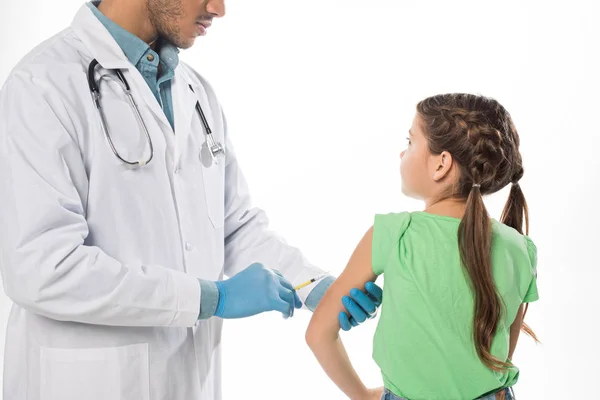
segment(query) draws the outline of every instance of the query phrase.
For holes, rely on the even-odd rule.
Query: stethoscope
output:
[[[102,129],[110,147],[115,156],[122,162],[132,167],[141,167],[146,165],[152,160],[154,153],[153,143],[146,125],[142,118],[137,105],[131,93],[131,89],[126,79],[120,69],[113,70],[119,79],[120,84],[126,95],[132,110],[143,130],[150,149],[150,154],[146,160],[130,161],[121,156],[115,147],[109,133],[106,117],[100,103],[101,96],[99,86],[94,77],[95,67],[100,64],[95,58],[89,65],[88,70],[88,82],[95,104],[100,116]],[[225,153],[223,146],[214,139],[213,135],[204,113],[200,105],[199,101],[196,101],[196,109],[199,115],[204,128],[206,137],[205,148],[215,161],[218,157],[223,157]],[[194,91],[191,85],[189,85],[190,90]]]

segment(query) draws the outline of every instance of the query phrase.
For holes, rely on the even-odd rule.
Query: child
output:
[[[329,289],[313,315],[306,334],[307,342],[326,373],[351,400],[513,399],[512,386],[517,382],[519,371],[511,361],[521,328],[536,338],[523,322],[524,304],[538,299],[536,280],[536,246],[522,233],[523,217],[528,226],[526,202],[518,183],[524,173],[519,148],[519,137],[508,112],[496,100],[468,94],[446,94],[428,98],[418,104],[406,150],[401,153],[402,193],[425,202],[425,211],[375,215],[374,223],[357,246],[345,270]],[[373,357],[382,372],[385,389],[367,389],[357,375],[338,336],[339,328],[337,316],[344,306],[339,300],[353,288],[375,280],[382,272],[385,276],[382,310],[374,341]],[[482,196],[496,192],[510,184],[512,188],[500,222],[488,217]]]

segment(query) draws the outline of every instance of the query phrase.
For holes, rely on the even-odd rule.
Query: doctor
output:
[[[14,301],[7,327],[4,375],[4,400],[219,400],[221,396],[221,366],[220,339],[223,319],[247,317],[266,311],[277,311],[288,317],[300,306],[313,310],[334,278],[330,276],[297,292],[292,287],[323,273],[268,229],[265,212],[251,206],[247,186],[235,157],[223,112],[210,85],[193,69],[178,61],[178,48],[189,48],[210,26],[213,19],[225,15],[224,0],[109,0],[82,5],[71,26],[30,52],[11,73],[0,93],[0,264],[5,292]],[[372,298],[358,289],[343,300],[350,315],[340,314],[340,323],[345,330],[365,320],[381,301],[381,290],[373,285],[366,287]]]

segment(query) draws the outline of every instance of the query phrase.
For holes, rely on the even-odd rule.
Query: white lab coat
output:
[[[298,251],[267,230],[267,218],[261,210],[251,207],[247,186],[234,154],[221,108],[209,84],[182,62],[176,70],[172,88],[174,108],[175,135],[150,88],[86,4],[81,7],[70,27],[37,47],[12,71],[0,94],[0,264],[5,292],[14,302],[8,322],[4,370],[4,400],[221,400],[221,367],[220,344],[222,321],[219,317],[197,322],[201,290],[197,278],[216,280],[235,274],[256,260],[279,270],[293,283],[303,282],[323,271],[309,264]],[[89,90],[86,75],[89,63],[95,57],[104,68],[122,68],[153,140],[155,153],[152,162],[139,170],[128,169],[114,156],[101,130],[100,119]],[[124,157],[136,160],[147,147],[145,138],[114,75],[101,85],[104,107],[114,143]],[[216,139],[225,145],[226,158],[216,166],[204,167],[198,155],[206,137],[194,104],[199,99]],[[312,287],[299,292],[303,302]],[[96,79],[107,71],[97,68]]]

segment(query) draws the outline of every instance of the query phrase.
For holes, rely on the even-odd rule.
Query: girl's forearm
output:
[[[316,340],[308,343],[313,353],[324,370],[333,382],[352,400],[360,400],[368,398],[368,390],[360,379],[352,366],[342,342],[339,336],[335,341],[327,340]]]

